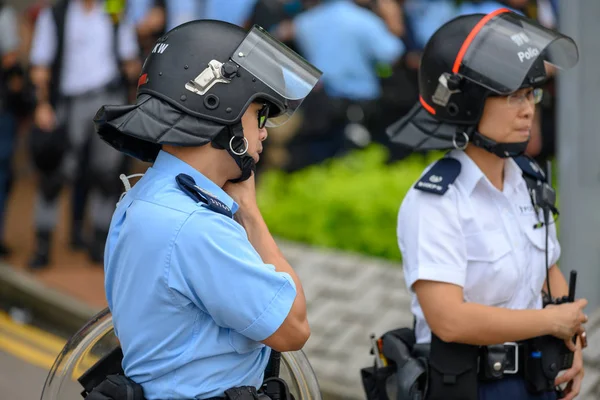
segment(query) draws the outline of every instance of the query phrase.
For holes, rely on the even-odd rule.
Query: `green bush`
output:
[[[313,245],[337,249],[395,260],[401,260],[396,238],[397,213],[405,195],[427,165],[443,156],[443,152],[431,152],[426,155],[414,154],[408,158],[393,164],[386,164],[388,153],[384,147],[374,145],[366,149],[353,152],[345,157],[331,160],[288,174],[278,170],[267,171],[259,178],[257,190],[258,201],[263,215],[272,233],[281,238]],[[554,169],[553,173],[554,183],[557,175]]]
[[[395,164],[386,164],[388,154],[385,148],[375,145],[363,150],[353,152],[342,158],[335,159],[289,174],[276,170],[266,171],[259,179],[257,196],[262,213],[273,235],[290,240],[395,260],[401,260],[396,238],[396,224],[399,207],[405,195],[428,164],[443,154],[438,152],[425,155],[416,154]]]

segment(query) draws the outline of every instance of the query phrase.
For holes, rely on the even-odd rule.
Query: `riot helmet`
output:
[[[573,39],[553,30],[548,29],[529,19],[507,9],[499,9],[489,14],[472,14],[457,17],[440,27],[429,40],[424,50],[419,71],[419,101],[407,115],[386,129],[391,142],[416,150],[463,148],[470,142],[501,157],[510,157],[522,154],[527,146],[527,142],[511,143],[499,143],[481,134],[477,128],[488,96],[506,96],[524,88],[539,88],[547,81],[546,62],[560,69],[572,68],[578,62],[578,49]]]
[[[159,39],[144,62],[138,84],[136,104],[121,106],[104,105],[95,116],[97,133],[114,148],[143,161],[153,162],[163,144],[183,146],[199,146],[211,143],[213,147],[227,150],[243,172],[237,181],[247,179],[254,168],[254,159],[246,153],[248,144],[244,137],[241,122],[242,116],[252,102],[264,102],[266,126],[273,127],[285,123],[300,105],[316,84],[322,73],[297,54],[275,39],[261,27],[255,26],[247,31],[236,25],[221,21],[209,20],[199,20],[186,23],[172,29]]]

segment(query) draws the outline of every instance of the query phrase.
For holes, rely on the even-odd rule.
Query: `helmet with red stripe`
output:
[[[481,117],[486,97],[508,95],[526,87],[539,87],[547,80],[546,63],[561,69],[569,69],[578,62],[578,49],[573,39],[542,26],[532,20],[505,9],[499,9],[489,14],[475,14],[460,16],[446,23],[435,32],[425,47],[419,71],[419,101],[408,115],[389,127],[387,132],[393,142],[418,150],[441,149],[456,147],[457,134],[461,139],[466,135],[471,138]]]

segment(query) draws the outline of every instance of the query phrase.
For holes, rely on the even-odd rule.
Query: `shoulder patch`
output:
[[[197,202],[202,204],[205,207],[215,212],[219,213],[233,219],[233,214],[230,208],[225,204],[207,191],[197,186],[194,180],[191,176],[184,174],[180,174],[175,178],[181,190]]]
[[[427,173],[423,175],[419,181],[415,185],[415,189],[435,194],[442,195],[446,193],[450,186],[456,179],[460,173],[461,169],[461,165],[459,161],[453,158],[446,157],[441,159],[434,164]]]
[[[526,177],[539,181],[546,182],[546,175],[544,171],[535,160],[527,156],[522,156],[514,157],[513,160],[515,161]]]

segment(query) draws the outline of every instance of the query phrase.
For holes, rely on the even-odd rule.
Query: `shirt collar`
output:
[[[469,195],[470,195],[476,186],[482,179],[487,180],[484,174],[471,158],[462,150],[452,150],[449,155],[450,156],[457,159],[461,162],[461,172],[458,179],[460,179],[461,183]],[[505,163],[504,176],[505,193],[508,188],[513,189],[518,188],[518,185],[523,184],[522,173],[516,162],[511,158],[507,158]]]
[[[239,207],[237,203],[220,187],[186,162],[165,151],[160,150],[158,155],[152,167],[153,169],[173,176],[174,178],[181,173],[187,174],[193,178],[197,186],[208,192],[229,207],[234,214],[237,211]]]
[[[513,189],[517,189],[521,185],[525,185],[525,181],[523,178],[523,173],[521,169],[515,161],[511,158],[506,160],[505,167],[505,184],[513,188]]]
[[[461,165],[461,170],[460,174],[458,178],[468,194],[470,195],[479,181],[484,177],[483,173],[475,163],[464,151],[460,150],[452,150],[449,155],[451,157],[456,159],[460,161]]]

